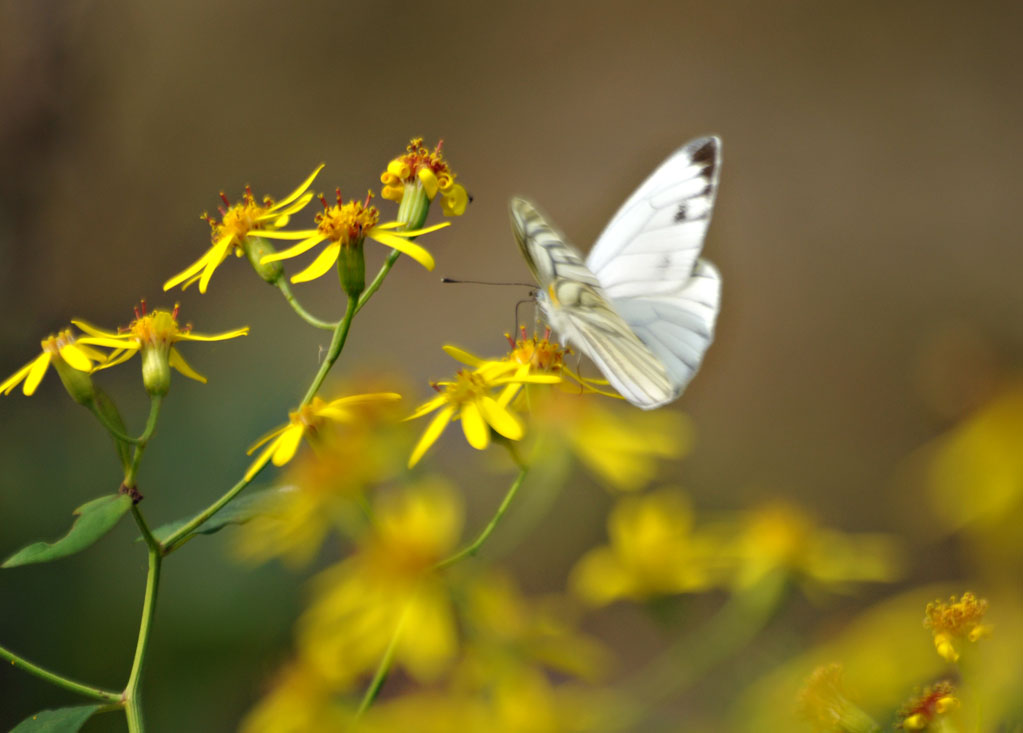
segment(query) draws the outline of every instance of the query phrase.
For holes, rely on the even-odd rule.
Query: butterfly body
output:
[[[566,343],[573,344],[597,365],[608,380],[630,403],[649,410],[675,400],[694,375],[712,338],[720,297],[720,276],[712,264],[699,258],[716,191],[721,142],[714,136],[692,141],[675,152],[636,190],[610,221],[585,261],[526,199],[513,199],[510,206],[513,231],[525,258],[540,287],[536,299],[547,321]]]

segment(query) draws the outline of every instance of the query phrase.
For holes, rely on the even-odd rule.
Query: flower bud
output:
[[[363,239],[360,237],[349,244],[341,247],[338,262],[338,268],[340,280],[343,289],[350,298],[358,298],[365,289],[365,265],[363,247]]]
[[[94,401],[96,393],[96,388],[88,372],[78,370],[70,366],[57,352],[51,356],[51,363],[68,393],[74,401],[81,405],[88,405]]]
[[[168,392],[170,384],[169,344],[156,344],[142,347],[142,366],[143,382],[148,393],[153,396],[163,396]]]
[[[250,235],[244,239],[244,251],[252,267],[263,280],[274,285],[284,273],[284,268],[280,261],[274,261],[265,263],[261,262],[262,258],[276,253],[276,250],[270,242],[263,238],[254,235]]]

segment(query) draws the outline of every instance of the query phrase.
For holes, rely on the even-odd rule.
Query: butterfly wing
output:
[[[713,338],[714,326],[720,302],[721,277],[715,267],[699,257],[712,212],[721,162],[720,139],[713,136],[693,140],[676,151],[647,178],[614,215],[585,261],[600,283],[611,304],[638,337],[665,366],[677,397],[691,380]]]
[[[513,199],[510,205],[512,227],[521,250],[540,287],[538,301],[549,323],[567,344],[572,343],[594,362],[615,389],[632,404],[648,409],[665,404],[676,396],[671,379],[662,362],[635,334],[629,325],[610,303],[597,279],[579,255],[527,200]]]

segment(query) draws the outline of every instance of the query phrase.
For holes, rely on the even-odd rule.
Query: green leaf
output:
[[[11,729],[10,733],[76,733],[88,719],[100,709],[103,705],[86,705],[52,710],[43,710],[27,718]]]
[[[197,529],[193,534],[214,534],[229,525],[242,524],[265,512],[275,498],[286,491],[288,487],[277,487],[250,493],[240,498],[235,499]],[[159,542],[163,543],[178,530],[189,522],[192,517],[165,524],[154,530],[153,535]]]
[[[50,561],[76,553],[90,546],[112,529],[122,515],[128,511],[132,504],[132,498],[125,494],[114,494],[97,498],[77,508],[74,512],[78,517],[66,535],[52,543],[38,542],[23,548],[7,559],[0,567],[8,568],[33,563]]]

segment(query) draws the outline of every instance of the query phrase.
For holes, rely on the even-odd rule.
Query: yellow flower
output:
[[[46,372],[47,368],[52,365],[59,370],[66,365],[85,374],[93,370],[93,362],[100,363],[106,360],[106,356],[98,351],[78,342],[70,329],[66,329],[41,341],[42,353],[32,361],[20,369],[0,384],[0,393],[8,396],[18,384],[23,382],[22,392],[29,397],[34,393]]]
[[[441,394],[421,405],[408,419],[415,419],[439,409],[414,449],[409,460],[409,467],[414,466],[452,420],[460,419],[466,440],[474,449],[483,450],[490,444],[490,427],[509,440],[519,440],[525,435],[525,427],[520,417],[507,408],[518,386],[525,383],[540,383],[551,384],[560,382],[561,378],[554,374],[530,374],[528,368],[510,361],[481,361],[474,371],[459,370],[453,381],[441,381],[432,385]],[[446,346],[445,350],[457,358],[466,353],[454,347]],[[503,387],[502,393],[495,398],[492,393],[497,387]]]
[[[366,237],[408,255],[429,270],[434,269],[434,261],[429,252],[408,239],[446,227],[448,223],[418,229],[395,231],[403,223],[395,221],[379,225],[379,212],[376,207],[368,205],[372,194],[367,195],[366,202],[352,201],[343,204],[340,189],[336,189],[336,205],[330,207],[324,197],[320,198],[324,211],[316,215],[317,229],[297,244],[285,250],[262,258],[261,263],[270,263],[298,256],[325,241],[330,242],[308,267],[290,279],[295,283],[308,281],[324,275],[338,259],[343,248],[361,248]]]
[[[420,681],[434,680],[447,666],[456,652],[457,635],[450,597],[433,566],[454,550],[462,526],[462,510],[454,490],[437,480],[378,495],[372,505],[373,527],[352,556],[321,574],[315,581],[315,599],[299,624],[299,648],[303,658],[339,687],[345,687],[376,667],[395,635],[394,662]]]
[[[245,480],[251,480],[271,459],[275,466],[283,466],[293,458],[304,435],[308,437],[315,435],[327,418],[341,423],[357,420],[357,414],[350,409],[353,406],[377,400],[398,400],[402,397],[395,393],[375,393],[338,398],[328,403],[315,396],[310,403],[289,414],[289,423],[273,430],[261,438],[247,450],[248,456],[262,446],[267,445],[245,474]]]
[[[942,681],[925,689],[923,693],[902,707],[898,715],[900,719],[899,728],[905,730],[925,730],[941,716],[945,715],[958,707],[959,701],[954,695],[954,687],[949,681]]]
[[[169,387],[170,379],[169,367],[173,367],[187,377],[203,383],[208,381],[187,363],[174,344],[180,341],[219,341],[246,335],[249,329],[245,327],[220,334],[208,335],[193,333],[190,325],[180,327],[177,320],[179,309],[178,305],[171,311],[157,309],[148,314],[146,310],[145,301],[135,310],[135,318],[127,328],[116,332],[104,331],[82,320],[73,319],[72,323],[88,335],[79,342],[114,349],[106,362],[95,368],[105,369],[129,360],[136,353],[141,352],[143,363],[142,367],[144,384],[151,394],[165,394]]]
[[[207,214],[202,216],[210,225],[213,245],[201,258],[184,270],[168,280],[163,286],[164,291],[183,283],[184,288],[198,279],[200,292],[205,293],[212,274],[233,249],[236,255],[240,256],[253,246],[255,238],[286,239],[303,239],[310,235],[309,231],[284,232],[279,230],[288,224],[291,215],[305,207],[313,196],[307,190],[323,167],[322,163],[293,191],[278,203],[268,196],[261,203],[257,203],[251,189],[247,186],[240,202],[232,205],[224,193],[219,194],[225,207],[220,209],[221,218],[219,223]]]
[[[243,719],[239,729],[243,733],[338,733],[355,730],[356,726],[352,723],[355,711],[354,707],[337,701],[332,686],[309,665],[299,661],[291,663],[280,672],[272,688]]]
[[[618,502],[608,517],[609,545],[595,548],[583,556],[572,572],[571,585],[578,595],[593,605],[603,605],[618,599],[644,600],[655,596],[702,591],[714,584],[718,577],[711,561],[715,548],[693,532],[693,517],[691,508],[685,497],[677,490],[665,489],[642,496],[629,497]]]
[[[799,695],[798,706],[801,716],[813,725],[815,730],[825,733],[873,733],[880,730],[879,726],[860,708],[848,699],[842,685],[842,665],[831,663],[817,668],[808,679]]]
[[[892,582],[900,573],[900,557],[891,537],[879,534],[848,534],[818,526],[809,516],[796,506],[778,501],[751,511],[737,521],[717,528],[722,534],[721,557],[734,565],[734,582],[740,587],[752,586],[769,574],[784,572],[802,583],[807,591],[823,588],[841,591],[856,582]]]
[[[939,600],[930,603],[926,606],[924,623],[933,633],[935,647],[939,655],[952,664],[958,660],[960,655],[952,642],[963,639],[974,643],[991,632],[991,626],[981,623],[989,605],[986,599],[978,599],[972,592],[965,592],[958,601],[953,595],[947,603]]]
[[[422,138],[414,138],[407,147],[406,153],[392,160],[380,178],[384,186],[381,193],[383,198],[400,203],[405,195],[406,187],[415,187],[422,190],[431,202],[440,192],[443,213],[448,216],[461,216],[465,211],[470,199],[464,187],[460,184],[455,183],[456,176],[447,164],[441,151],[443,141],[439,141],[432,153],[423,144]]]

